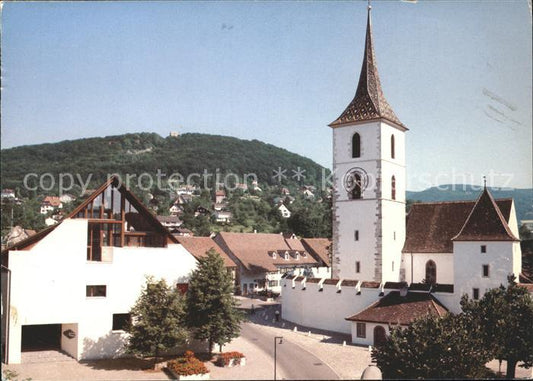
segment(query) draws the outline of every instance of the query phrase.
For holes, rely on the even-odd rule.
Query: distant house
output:
[[[239,190],[246,191],[248,190],[248,185],[245,183],[237,183],[235,186],[235,188]]]
[[[224,202],[226,198],[226,194],[224,190],[217,190],[215,193],[215,204],[220,204],[224,203]]]
[[[192,195],[196,189],[196,187],[192,185],[186,185],[179,187],[176,191],[178,195]]]
[[[283,218],[290,218],[291,214],[290,210],[283,204],[280,204],[278,207],[278,209],[280,212]]]
[[[178,204],[173,204],[169,209],[169,211],[170,215],[174,215],[176,216],[183,213],[183,207]]]
[[[169,216],[157,216],[157,218],[161,224],[165,227],[172,233],[174,233],[178,227],[179,228],[182,224],[183,222],[177,216],[173,215]]]
[[[298,238],[286,238],[281,234],[249,233],[237,233],[221,232],[213,239],[237,265],[236,284],[240,292],[245,295],[263,290],[271,290],[275,292],[281,292],[280,282],[282,275],[288,273],[300,275],[311,274],[318,269],[319,263],[307,252]]]
[[[284,195],[290,195],[290,192],[288,188],[284,187],[282,187],[281,190],[281,194]]]
[[[179,239],[181,237],[190,237],[194,235],[192,231],[189,229],[182,227],[178,227],[173,234],[173,236]]]
[[[4,198],[13,199],[17,196],[15,196],[15,191],[12,189],[2,189],[1,194],[1,198],[4,199]]]
[[[215,211],[215,214],[214,212],[216,222],[223,223],[227,223],[231,222],[232,217],[232,213],[228,211],[224,211],[220,210],[222,211]]]
[[[308,199],[313,199],[315,197],[314,193],[310,190],[309,189],[305,189],[303,192],[304,197]]]
[[[42,214],[46,214],[52,211],[57,208],[59,209],[63,206],[61,201],[59,197],[55,196],[46,196],[42,202],[41,201],[40,212]]]
[[[222,211],[226,206],[226,204],[224,203],[215,203],[214,206],[213,205],[215,211]]]
[[[195,217],[197,217],[201,215],[206,216],[208,216],[212,213],[206,208],[201,206],[198,206],[195,212]]]
[[[317,260],[321,267],[326,269],[326,276],[331,276],[331,247],[332,241],[327,238],[302,238],[301,240],[302,244],[307,252]],[[320,277],[324,274],[319,274]]]
[[[70,194],[64,194],[59,197],[61,203],[66,204],[67,204],[76,200],[76,199],[77,198]]]

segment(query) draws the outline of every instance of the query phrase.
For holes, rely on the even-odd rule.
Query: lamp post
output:
[[[275,336],[274,339],[274,380],[276,380],[276,374],[277,356],[277,344],[282,344],[283,340],[282,342],[283,337],[279,336]],[[279,339],[279,343],[278,341]]]

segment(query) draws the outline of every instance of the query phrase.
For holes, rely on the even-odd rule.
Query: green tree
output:
[[[230,273],[224,267],[223,259],[212,249],[206,253],[207,257],[199,259],[198,267],[191,275],[187,297],[188,324],[194,331],[195,338],[208,341],[210,355],[214,344],[221,346],[240,335],[240,324],[243,319],[243,314],[236,308],[237,304],[232,294],[233,284]]]
[[[484,377],[486,370],[484,365],[489,358],[477,334],[479,328],[464,315],[455,315],[449,314],[440,318],[428,315],[415,321],[408,327],[404,329],[397,327],[393,328],[386,343],[373,349],[372,357],[382,371],[384,378],[395,379],[444,379],[448,378],[459,379]]]
[[[156,281],[151,277],[147,277],[146,285],[136,303],[130,311],[131,319],[125,330],[130,334],[126,347],[127,353],[143,356],[154,356],[154,369],[160,353],[174,348],[185,343],[188,336],[185,321],[184,301],[179,291],[175,288],[168,286],[164,279]]]
[[[509,283],[507,287],[502,286],[490,290],[484,294],[480,300],[470,300],[467,295],[463,296],[461,303],[464,313],[482,328],[481,333],[485,348],[489,348],[492,356],[497,359],[507,361],[507,378],[511,379],[515,377],[516,364],[522,360],[525,367],[531,367],[533,363],[533,301],[528,291],[523,287],[516,285],[514,275],[508,278]]]

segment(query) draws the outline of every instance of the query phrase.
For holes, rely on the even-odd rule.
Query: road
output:
[[[284,338],[283,343],[277,345],[277,369],[278,379],[285,379],[328,380],[339,379],[338,375],[328,366],[315,356],[297,345]],[[274,355],[274,337],[269,334],[264,332],[261,327],[250,323],[243,323],[241,331],[241,336],[255,345],[273,359]]]

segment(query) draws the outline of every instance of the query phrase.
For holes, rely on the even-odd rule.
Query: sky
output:
[[[362,63],[366,22],[366,1],[281,1],[139,2],[9,2],[2,4],[2,51],[1,148],[131,132],[155,132],[166,137],[170,131],[208,133],[264,141],[310,158],[323,166],[332,167],[332,131],[327,125],[337,118],[354,96]],[[531,11],[526,0],[490,1],[419,1],[415,3],[392,1],[373,1],[372,16],[374,43],[381,82],[387,100],[407,128],[407,190],[421,190],[430,186],[453,183],[481,184],[485,174],[489,186],[532,188],[532,68]]]

